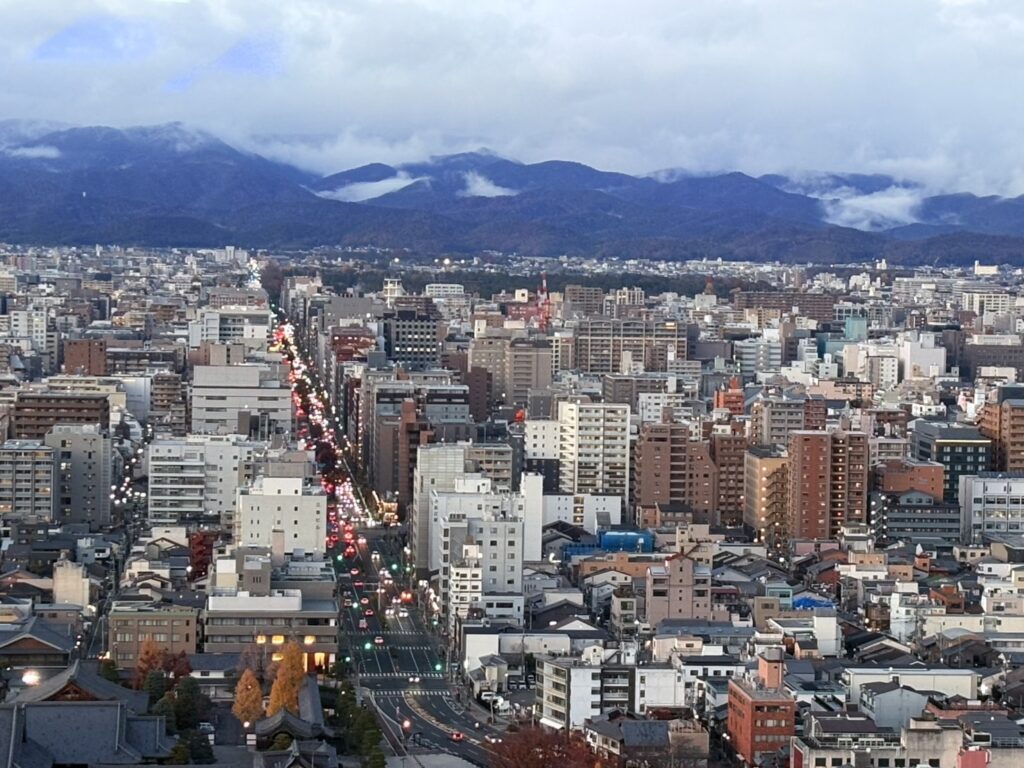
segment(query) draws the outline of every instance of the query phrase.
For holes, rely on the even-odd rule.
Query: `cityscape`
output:
[[[43,0],[0,7],[0,541],[0,768],[101,768],[173,765],[278,768],[1015,768],[1024,764],[1024,199],[1020,109],[1007,97],[1021,70],[1022,9],[999,0],[909,0],[904,4],[726,0],[454,4],[439,0],[342,4],[324,0]]]

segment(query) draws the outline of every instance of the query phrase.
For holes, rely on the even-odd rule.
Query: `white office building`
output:
[[[236,434],[253,435],[260,439],[268,439],[275,434],[290,434],[292,430],[292,411],[291,390],[274,365],[244,364],[229,366],[195,366],[191,394],[191,432],[197,434]]]
[[[283,541],[283,553],[293,555],[298,552],[323,556],[326,551],[326,496],[318,482],[299,477],[257,477],[251,486],[240,488],[237,494],[237,508],[235,526],[235,541],[240,546],[277,548]]]
[[[409,512],[409,543],[417,569],[422,575],[430,570],[431,550],[431,496],[433,492],[454,492],[456,480],[466,474],[466,443],[445,444],[445,443],[418,446],[416,466],[414,470],[412,502]]]
[[[977,475],[960,476],[959,500],[961,509],[961,538],[964,543],[983,544],[985,536],[998,535],[1024,535],[1024,473],[984,472]]]
[[[265,346],[274,322],[272,312],[266,308],[241,306],[227,306],[218,308],[204,307],[198,310],[196,318],[189,322],[189,346],[195,350],[204,342],[228,344],[241,344],[252,349],[261,349]]]
[[[451,627],[457,617],[465,618],[471,607],[481,606],[486,596],[508,598],[509,605],[502,616],[522,620],[523,500],[518,494],[490,492],[490,480],[478,475],[470,475],[459,480],[454,493],[432,493],[431,508],[436,515],[436,525],[439,535],[439,587],[440,601]]]

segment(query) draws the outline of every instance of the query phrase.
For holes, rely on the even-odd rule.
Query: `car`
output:
[[[361,597],[359,601],[362,606],[367,606],[369,603],[369,598],[367,597]]]
[[[349,608],[353,606],[353,602],[352,598],[348,597],[344,598],[343,604],[345,608]]]
[[[371,554],[371,558],[375,561],[380,559],[381,556],[379,551],[375,550],[373,550]]]
[[[386,643],[383,637],[378,635],[374,639],[374,644],[378,646],[382,646]]]
[[[409,616],[409,612],[408,610],[404,608],[400,608],[397,614],[399,618],[408,618]]]
[[[407,679],[409,683],[419,683],[422,681],[421,680],[420,676],[411,676]]]
[[[205,722],[199,722],[197,728],[198,732],[204,734],[211,734],[215,733],[215,728],[213,724],[203,721]]]
[[[353,586],[357,588],[364,588],[365,586],[365,582],[361,580],[357,580],[353,582]]]
[[[485,737],[486,741],[491,744],[497,744],[502,743],[502,738],[492,734],[487,734]]]
[[[368,617],[372,617],[374,614],[374,610],[371,608],[366,608],[364,611],[364,616]]]
[[[350,558],[355,557],[356,553],[356,549],[352,546],[348,546],[344,551],[344,556]]]
[[[357,539],[357,543],[360,545],[365,545],[367,544],[367,540],[365,536],[360,535]]]
[[[497,694],[493,691],[485,690],[480,693],[479,698],[480,702],[488,702],[496,698]]]
[[[450,736],[451,740],[457,742],[461,742],[465,740],[465,736],[462,732],[458,731],[453,731]]]
[[[354,577],[360,575],[360,569],[358,568],[352,568],[350,571],[350,575]]]
[[[364,630],[368,629],[368,624],[365,618],[361,619],[360,619],[358,623],[358,627],[360,630]]]

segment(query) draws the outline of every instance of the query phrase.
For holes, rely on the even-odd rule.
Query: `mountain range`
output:
[[[120,129],[19,121],[0,122],[0,241],[31,244],[130,244],[156,246],[214,246],[228,244],[289,250],[327,245],[371,245],[428,254],[490,250],[531,255],[589,255],[606,258],[713,258],[833,263],[885,258],[895,263],[1018,262],[1024,252],[1024,199],[960,194],[931,195],[915,182],[879,175],[824,173],[798,177],[775,175],[755,177],[737,172],[702,175],[673,170],[642,176],[602,171],[574,162],[519,163],[484,150],[395,166],[376,163],[322,176],[232,146],[210,134],[177,124]]]

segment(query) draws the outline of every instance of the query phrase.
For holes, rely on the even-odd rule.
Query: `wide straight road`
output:
[[[442,665],[415,606],[401,602],[402,589],[396,571],[401,569],[401,551],[379,528],[358,532],[367,539],[365,544],[356,543],[357,555],[339,564],[339,590],[342,602],[341,626],[342,642],[348,647],[355,669],[354,682],[376,707],[393,738],[401,739],[411,753],[419,749],[444,750],[480,765],[488,765],[489,759],[487,736],[500,736],[500,732],[479,721],[454,699],[453,689],[445,679]],[[455,741],[451,735],[456,732],[462,733],[465,740]],[[351,603],[350,607],[343,606],[347,598]]]

